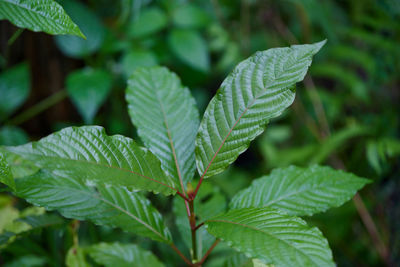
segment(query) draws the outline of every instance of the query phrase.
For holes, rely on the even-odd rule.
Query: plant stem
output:
[[[57,92],[41,101],[33,106],[29,108],[20,114],[6,122],[6,124],[19,125],[25,122],[39,114],[45,110],[51,107],[66,98],[67,94],[66,90],[62,90],[58,92]]]
[[[185,261],[185,263],[189,265],[189,266],[193,266],[193,263],[188,260],[182,253],[174,244],[170,244],[171,248]]]
[[[25,29],[20,28],[16,30],[10,38],[7,43],[8,46],[11,46],[20,35],[21,35],[24,30]]]
[[[208,257],[212,251],[217,245],[220,241],[219,239],[216,239],[212,246],[211,246],[199,262],[194,265],[197,266],[201,266],[205,261]]]
[[[189,206],[190,213],[189,217],[189,221],[191,230],[192,244],[192,258],[193,262],[196,262],[198,260],[197,251],[197,247],[196,228],[196,222],[194,210],[194,201],[192,200],[188,202]]]

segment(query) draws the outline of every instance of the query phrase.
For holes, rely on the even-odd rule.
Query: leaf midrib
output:
[[[106,165],[91,161],[87,161],[76,159],[66,158],[54,156],[49,156],[47,155],[43,157],[47,157],[45,158],[59,159],[66,160],[76,162],[87,164],[90,164],[106,168],[116,169],[122,171],[134,174],[136,175],[152,181],[169,188],[175,191],[175,192],[179,191],[177,189],[173,187],[156,180],[156,179],[149,177],[133,171],[119,167],[114,166],[110,165]],[[42,157],[44,156],[33,153],[22,153],[36,156]]]
[[[299,252],[305,256],[312,262],[316,264],[315,266],[319,266],[318,265],[314,260],[310,258],[310,256],[294,246],[291,245],[288,241],[280,239],[277,237],[269,233],[255,227],[248,225],[227,220],[211,220],[213,219],[206,221],[208,222],[218,222],[222,223],[233,224],[241,226],[245,228],[248,228],[254,231],[263,233],[264,234],[276,240],[283,242],[289,246],[290,247]]]

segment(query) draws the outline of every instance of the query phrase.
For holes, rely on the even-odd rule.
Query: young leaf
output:
[[[194,154],[195,140],[199,123],[199,116],[195,101],[188,88],[182,86],[178,77],[167,69],[162,67],[154,67],[152,68],[141,68],[136,70],[129,80],[126,96],[128,104],[129,113],[133,123],[138,129],[138,133],[145,144],[160,160],[163,168],[168,174],[174,178],[177,185],[181,179],[185,183],[192,180],[195,169],[195,158]]]
[[[39,141],[16,147],[5,147],[11,152],[19,155],[40,167],[56,174],[61,174],[68,177],[78,178],[83,181],[87,180],[119,186],[126,186],[133,189],[146,190],[167,195],[174,194],[177,190],[173,180],[162,171],[160,162],[150,151],[137,145],[132,139],[118,135],[112,136],[107,136],[103,128],[96,126],[85,126],[83,127],[69,127],[45,137]]]
[[[209,57],[209,53],[208,49],[207,44],[202,37],[197,31],[189,30],[174,30],[170,33],[168,41],[171,49],[175,55],[185,63],[193,68],[203,72],[209,71],[210,66]]]
[[[67,77],[66,86],[69,96],[83,118],[85,123],[88,124],[92,123],[97,111],[104,102],[111,89],[112,82],[112,78],[110,74],[104,70],[87,68],[85,69],[79,70],[72,73]]]
[[[44,171],[41,171],[31,176],[17,179],[17,196],[25,199],[32,204],[45,207],[48,210],[57,210],[65,217],[73,219],[84,220],[89,220],[99,225],[104,225],[112,227],[119,227],[126,231],[145,236],[157,241],[170,243],[172,239],[169,231],[163,222],[162,215],[151,205],[150,201],[138,193],[131,192],[125,186],[112,185],[94,184],[89,181],[85,182],[79,179],[52,174]]]
[[[327,240],[322,235],[318,229],[307,226],[305,222],[299,218],[287,215],[283,212],[266,207],[262,208],[249,208],[233,210],[208,220],[205,224],[209,232],[216,237],[224,241],[237,250],[246,253],[246,256],[259,259],[265,263],[291,267],[296,266],[321,267],[328,266],[335,266]]]
[[[340,170],[335,170],[329,167],[323,167],[316,165],[306,168],[302,168],[291,166],[287,168],[277,169],[273,170],[269,176],[265,176],[253,181],[252,185],[238,193],[232,200],[230,204],[230,208],[265,207],[270,207],[282,210],[291,215],[295,215],[299,216],[310,215],[327,210],[332,207],[338,207],[351,198],[360,189],[369,182],[369,180],[357,177],[353,174],[344,172]]]
[[[85,258],[85,254],[83,249],[79,246],[77,245],[73,245],[68,251],[66,257],[66,262],[65,262],[67,267],[90,267],[90,265],[86,262]]]
[[[88,253],[94,260],[97,264],[103,265],[107,267],[113,267],[117,266],[120,267],[143,266],[160,267],[165,266],[149,251],[147,251],[134,244],[107,243],[101,243],[92,246],[86,249]]]
[[[7,19],[17,26],[23,28],[27,28],[35,32],[42,31],[51,34],[70,34],[85,38],[85,37],[77,26],[66,13],[62,7],[62,6],[53,0],[37,0],[33,1],[25,0],[0,0],[0,19]]]
[[[11,189],[15,190],[15,184],[13,176],[11,172],[11,169],[6,160],[3,154],[0,151],[0,183],[3,183],[11,188]]]
[[[22,63],[6,70],[0,74],[0,93],[1,97],[0,106],[0,121],[6,118],[10,115],[25,102],[29,94],[30,88],[30,80],[29,69],[28,64]]]
[[[295,84],[303,79],[312,60],[312,56],[318,52],[325,42],[325,41],[309,45],[294,45],[289,48],[276,48],[257,53],[239,64],[229,76],[225,79],[217,93],[208,106],[201,122],[199,131],[196,141],[196,161],[199,172],[205,179],[221,172],[241,154],[246,150],[252,140],[263,132],[265,127],[269,120],[280,115],[293,101],[295,97]]]

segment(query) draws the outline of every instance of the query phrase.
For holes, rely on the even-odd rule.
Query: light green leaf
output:
[[[130,51],[123,56],[121,64],[123,73],[127,77],[129,77],[137,68],[142,67],[151,67],[157,65],[158,60],[157,59],[156,55],[150,51],[143,50],[139,49],[135,49]]]
[[[18,127],[14,126],[4,126],[0,128],[0,145],[12,146],[24,144],[28,142],[29,142],[29,138],[25,131],[22,129]]]
[[[106,99],[111,89],[112,83],[112,78],[110,74],[104,70],[98,69],[85,68],[85,69],[75,71],[67,76],[66,86],[68,94],[74,104],[83,118],[86,124],[91,124],[98,110]]]
[[[189,4],[185,4],[187,5],[178,5],[176,9],[173,11],[173,15],[172,18],[175,25],[181,27],[196,28],[206,26],[211,20],[210,16],[202,9],[195,5]]]
[[[13,190],[15,190],[15,184],[14,179],[12,174],[11,169],[6,160],[5,156],[0,152],[0,183],[2,183],[8,186]]]
[[[132,139],[118,135],[112,136],[107,136],[103,128],[96,126],[86,126],[82,127],[69,127],[45,137],[39,141],[16,147],[5,147],[11,152],[17,154],[30,161],[36,165],[51,172],[69,177],[78,178],[83,181],[90,181],[98,183],[122,186],[126,186],[133,189],[151,191],[155,193],[162,193],[166,195],[174,194],[177,190],[173,180],[162,171],[160,162],[150,151],[137,145]]]
[[[41,31],[51,34],[70,34],[85,38],[85,37],[77,26],[65,12],[61,5],[52,0],[0,0],[0,19],[7,19],[17,26],[22,28],[26,28],[36,32]]]
[[[184,184],[192,179],[195,171],[195,158],[194,154],[195,140],[199,123],[199,116],[195,101],[188,88],[182,86],[180,79],[173,73],[167,69],[162,67],[154,67],[152,68],[141,68],[135,71],[129,80],[126,96],[129,113],[133,123],[138,129],[138,133],[141,138],[147,147],[160,159],[162,168],[171,176],[175,179],[175,183],[178,184],[181,178]]]
[[[197,70],[205,72],[209,71],[210,67],[209,51],[208,50],[207,44],[201,35],[197,31],[189,30],[180,30],[176,29],[171,32],[168,38],[168,42],[171,49],[176,55],[178,58],[191,67]]]
[[[27,98],[29,94],[30,88],[30,82],[29,67],[27,63],[23,63],[12,67],[6,70],[0,74],[0,94],[1,98],[0,105],[0,121],[5,119],[24,103]]]
[[[260,259],[265,263],[272,264],[279,266],[301,266],[314,267],[335,266],[328,243],[317,228],[307,226],[306,222],[299,218],[287,215],[283,212],[266,207],[262,208],[249,208],[233,210],[208,220],[205,224],[209,232],[216,237],[224,241],[237,250],[245,253],[248,257]]]
[[[92,54],[100,48],[105,38],[105,28],[100,19],[95,13],[82,3],[74,0],[59,0],[60,3],[65,9],[71,17],[79,26],[87,38],[85,40],[74,36],[55,36],[55,42],[59,49],[67,56],[75,58],[81,58]]]
[[[324,211],[332,207],[338,207],[353,197],[356,192],[369,182],[369,180],[357,177],[356,175],[339,170],[335,170],[329,167],[324,167],[316,165],[306,168],[302,168],[291,166],[287,168],[277,169],[273,170],[269,176],[264,176],[253,181],[252,185],[238,193],[231,201],[230,208],[263,207],[270,207],[282,210],[291,215],[299,215],[297,216],[310,215]]]
[[[139,193],[131,192],[125,186],[114,185],[94,184],[88,181],[85,182],[76,178],[52,174],[44,171],[40,171],[34,175],[27,177],[17,179],[18,196],[25,199],[32,204],[44,207],[48,210],[57,210],[65,217],[73,219],[84,220],[90,220],[96,224],[122,228],[123,230],[148,237],[161,242],[170,243],[172,239],[169,231],[163,222],[161,215],[151,204],[148,200]]]
[[[312,56],[319,51],[326,41],[308,45],[294,45],[289,48],[275,48],[260,52],[241,62],[224,81],[205,111],[196,140],[196,163],[199,172],[205,179],[221,172],[242,153],[246,150],[252,140],[262,133],[269,120],[278,116],[295,100],[295,84],[303,79],[312,60]]]
[[[85,254],[83,249],[77,245],[73,245],[68,251],[66,257],[66,262],[65,262],[67,267],[89,267],[90,265],[86,262],[85,258]]]
[[[157,8],[147,8],[141,12],[139,16],[130,26],[128,30],[128,34],[130,37],[139,38],[147,36],[156,33],[166,27],[168,22],[168,19],[165,13],[161,9]]]
[[[134,244],[107,243],[100,243],[87,248],[87,251],[92,258],[99,264],[108,267],[120,267],[143,266],[160,267],[165,266],[149,251],[147,251]]]

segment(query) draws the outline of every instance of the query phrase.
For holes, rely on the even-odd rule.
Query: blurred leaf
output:
[[[128,36],[135,38],[141,38],[149,35],[154,34],[160,31],[166,27],[168,22],[166,14],[162,10],[158,8],[147,8],[142,11],[137,19],[133,21],[128,30]]]
[[[6,159],[2,153],[0,151],[0,182],[3,183],[8,186],[13,190],[15,190],[15,184],[14,179],[12,175],[11,169],[6,160]]]
[[[258,179],[254,180],[251,186],[239,192],[232,200],[230,204],[230,208],[269,207],[281,210],[290,215],[304,216],[322,212],[330,208],[340,206],[345,202],[352,198],[357,191],[370,181],[366,179],[360,178],[353,174],[325,167],[316,165],[306,168],[301,168],[293,166],[286,168],[278,169],[274,169],[269,176],[264,176]]]
[[[39,267],[46,266],[47,261],[46,258],[34,255],[24,255],[26,256],[22,256],[10,262],[6,263],[5,263],[4,267]]]
[[[70,18],[59,4],[52,0],[38,0],[34,1],[18,0],[0,0],[0,19],[7,19],[17,26],[23,28],[27,28],[35,32],[42,31],[51,34],[70,34],[85,38],[84,36],[78,27]]]
[[[216,237],[221,239],[229,245],[239,251],[245,252],[248,257],[260,259],[265,263],[272,263],[278,266],[313,266],[317,267],[328,266],[335,266],[332,258],[332,254],[327,241],[318,229],[307,226],[306,222],[297,217],[290,216],[280,211],[266,207],[262,208],[249,208],[232,210],[224,214],[219,215],[206,221],[207,231]]]
[[[137,68],[142,67],[152,67],[156,65],[157,65],[158,61],[156,55],[151,51],[137,49],[133,50],[132,50],[127,53],[125,53],[123,57],[121,62],[123,74],[128,78]]]
[[[30,82],[29,67],[27,63],[21,63],[10,68],[6,70],[0,74],[0,93],[1,97],[0,106],[0,121],[5,119],[24,103],[27,98],[29,94],[30,88]]]
[[[90,266],[87,262],[86,263],[84,250],[80,247],[76,245],[73,245],[68,251],[66,257],[66,262],[65,262],[67,267],[88,267]]]
[[[131,139],[120,135],[108,136],[105,132],[104,128],[97,126],[84,126],[82,127],[69,127],[43,138],[39,141],[16,147],[6,147],[5,149],[26,159],[32,162],[37,166],[49,171],[54,172],[61,175],[95,183],[109,184],[117,186],[127,186],[131,189],[142,190],[147,190],[156,193],[162,193],[166,195],[175,194],[177,190],[177,187],[173,180],[162,171],[160,161],[148,150],[139,146]]]
[[[176,29],[171,31],[168,37],[168,42],[171,49],[178,58],[188,65],[195,69],[203,72],[207,72],[210,68],[210,64],[209,53],[206,41],[203,38],[197,31],[187,30],[178,30]]]
[[[28,136],[23,129],[20,128],[15,126],[7,126],[7,125],[0,128],[0,145],[12,146],[19,145],[29,142],[29,138]]]
[[[120,267],[143,266],[160,267],[165,266],[149,251],[147,251],[134,244],[107,243],[101,243],[88,247],[86,250],[93,259],[99,264],[106,267]]]
[[[173,12],[172,18],[175,25],[181,27],[194,28],[198,28],[206,26],[210,21],[211,19],[209,15],[204,10],[197,6],[192,4],[186,4],[184,5],[179,5]]]
[[[75,58],[81,58],[92,54],[100,48],[105,38],[105,29],[97,15],[82,3],[74,0],[59,0],[60,3],[65,9],[73,20],[74,20],[86,37],[86,40],[73,36],[55,36],[55,42],[59,49],[66,55]]]
[[[86,125],[87,124],[91,124],[100,106],[104,103],[112,87],[112,78],[110,74],[104,70],[98,69],[85,68],[85,69],[75,71],[68,75],[66,82],[66,88],[69,96],[83,118]]]
[[[370,140],[367,144],[366,155],[369,163],[376,172],[376,173],[382,175],[387,168],[388,159],[396,157],[400,155],[400,140],[392,138],[385,138],[385,137],[378,140]]]
[[[165,225],[160,214],[151,204],[148,200],[139,193],[129,191],[126,187],[118,185],[111,186],[102,184],[94,184],[88,181],[80,181],[79,179],[56,175],[41,171],[32,176],[17,179],[17,196],[22,197],[32,204],[45,207],[48,210],[57,210],[65,217],[80,220],[89,220],[98,225],[104,225],[112,227],[119,227],[126,231],[151,238],[160,242],[171,243],[171,236],[169,230]]]
[[[259,52],[238,64],[236,68],[232,71],[224,81],[214,97],[209,104],[202,119],[196,141],[196,161],[199,174],[204,178],[208,178],[223,171],[242,153],[247,149],[251,141],[263,132],[265,127],[269,120],[278,116],[294,101],[295,95],[294,89],[297,82],[302,81],[312,61],[312,56],[319,51],[326,41],[308,45],[296,45],[285,48],[275,48]]]
[[[171,72],[166,67],[154,67],[150,68],[141,68],[135,71],[128,81],[128,87],[126,93],[126,97],[128,104],[128,110],[132,121],[138,130],[138,134],[146,146],[160,159],[162,168],[174,179],[176,184],[182,183],[180,188],[192,180],[195,170],[195,158],[194,153],[196,136],[199,123],[199,116],[196,104],[188,88],[184,87],[176,74]]]

